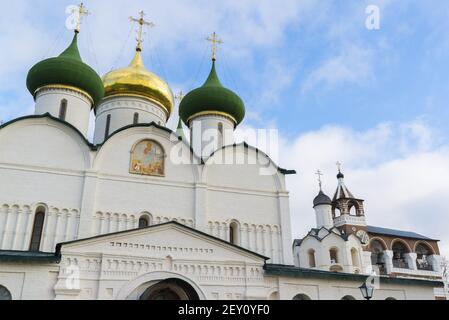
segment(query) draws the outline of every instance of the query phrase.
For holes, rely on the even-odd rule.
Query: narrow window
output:
[[[59,115],[59,119],[65,121],[66,119],[67,111],[67,107],[68,103],[66,99],[63,99],[61,102],[60,106]]]
[[[133,124],[136,125],[139,123],[139,113],[135,113],[134,115]]]
[[[313,250],[309,250],[308,254],[309,262],[309,267],[311,268],[315,268],[316,266],[315,251]]]
[[[139,219],[139,229],[145,228],[149,226],[149,221],[147,217],[144,216]]]
[[[359,264],[358,253],[357,249],[353,248],[352,247],[351,252],[352,263],[354,267],[359,267]]]
[[[223,127],[223,123],[219,122],[221,123],[218,123],[218,148],[222,148],[224,144],[224,137],[223,133],[224,133]]]
[[[337,249],[334,248],[330,250],[330,256],[331,264],[336,264],[340,263],[338,261],[338,253]]]
[[[36,211],[33,227],[30,246],[30,251],[32,251],[36,252],[40,250],[42,236],[44,224],[45,216],[45,210],[43,207],[39,207]]]
[[[230,244],[231,243],[235,245],[238,245],[238,236],[239,228],[237,223],[236,222],[232,222],[230,225],[229,231],[230,235],[229,233]]]
[[[105,141],[109,136],[110,132],[111,116],[112,115],[108,115],[107,117],[105,131]]]

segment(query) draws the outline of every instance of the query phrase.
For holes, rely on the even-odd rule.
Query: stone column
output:
[[[407,263],[410,270],[417,270],[417,262],[416,264],[417,254],[415,253],[409,253],[404,255],[405,260]]]
[[[442,272],[441,265],[442,260],[441,256],[437,255],[432,255],[427,258],[427,259],[430,264],[431,264],[433,271],[440,273]]]
[[[281,238],[282,258],[280,262],[286,265],[294,265],[293,258],[292,246],[293,240],[292,241],[291,223],[290,211],[289,200],[289,196],[287,192],[280,192],[278,196],[279,202],[279,210],[281,226],[281,233],[282,237]]]
[[[92,227],[93,216],[95,211],[95,202],[97,187],[97,174],[94,172],[86,172],[84,179],[84,184],[80,206],[81,207],[79,227],[77,238],[80,239],[87,238],[91,237],[93,232]]]
[[[11,208],[7,207],[4,213],[6,215],[4,228],[2,238],[1,245],[1,249],[4,250],[8,249],[7,242],[7,237],[9,233],[8,227],[9,229],[9,223],[10,217],[12,213]]]
[[[195,220],[194,224],[196,229],[203,232],[207,232],[207,215],[206,208],[207,194],[206,185],[204,184],[196,184],[195,187]]]
[[[389,250],[385,250],[384,252],[383,250],[383,259],[384,261],[387,274],[391,274],[393,270],[393,251]]]
[[[28,212],[26,212],[27,218],[26,230],[25,231],[24,240],[22,246],[22,250],[26,251],[29,249],[30,245],[31,238],[32,234],[32,230],[34,222],[34,217],[35,217],[34,213],[30,208]]]

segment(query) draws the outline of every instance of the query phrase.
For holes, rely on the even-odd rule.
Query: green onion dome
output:
[[[239,96],[222,85],[218,77],[215,66],[215,61],[213,61],[212,69],[208,78],[203,86],[192,91],[184,97],[180,105],[180,115],[185,124],[189,126],[189,123],[193,118],[204,115],[221,115],[229,117],[237,125],[243,121],[245,114],[245,107],[243,102]]]
[[[73,40],[69,47],[59,56],[41,61],[31,68],[28,74],[27,81],[27,87],[30,93],[35,96],[38,90],[47,86],[62,86],[73,87],[86,93],[92,98],[94,105],[100,102],[104,95],[104,90],[103,83],[99,75],[89,66],[82,61],[79,51],[77,43],[78,34],[76,32]]]

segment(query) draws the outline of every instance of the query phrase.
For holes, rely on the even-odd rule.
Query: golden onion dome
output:
[[[112,71],[107,74],[103,77],[103,81],[105,90],[105,98],[116,96],[131,95],[144,97],[162,106],[167,111],[167,118],[169,118],[173,111],[174,103],[174,99],[173,94],[168,84],[158,76],[148,70],[143,63],[140,50],[137,50],[135,57],[128,67]]]

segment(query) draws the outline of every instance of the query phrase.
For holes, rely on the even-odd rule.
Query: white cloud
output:
[[[337,172],[335,164],[338,160],[343,162],[348,187],[356,196],[366,200],[366,213],[369,224],[412,231],[442,240],[441,247],[444,254],[449,256],[449,236],[446,231],[449,226],[449,202],[445,197],[449,188],[449,180],[444,177],[449,176],[449,145],[435,144],[431,141],[440,141],[438,135],[426,124],[419,120],[410,123],[398,124],[385,123],[367,131],[359,132],[336,126],[329,126],[302,135],[295,139],[282,142],[281,157],[283,167],[298,169],[298,176],[288,177],[288,183],[291,194],[291,205],[294,235],[298,237],[303,236],[315,223],[312,202],[318,191],[315,173],[320,168],[326,175],[324,179],[324,189],[332,197],[337,181],[335,176]]]
[[[369,49],[367,49],[353,45],[349,45],[343,47],[338,55],[330,58],[324,62],[309,74],[302,86],[302,93],[308,92],[318,85],[331,86],[341,83],[351,83],[359,85],[367,81],[372,79],[374,75],[373,70],[373,52]]]

